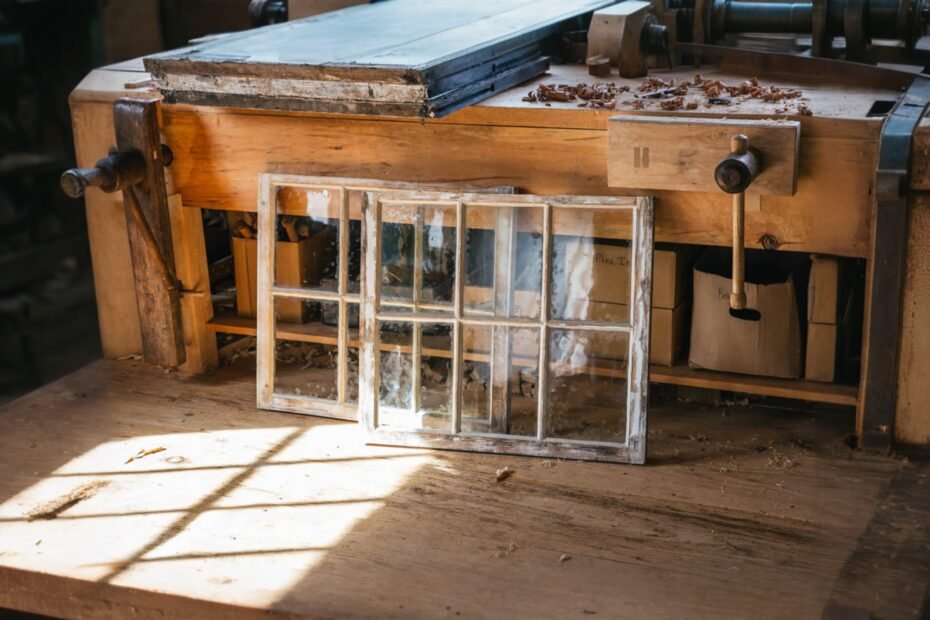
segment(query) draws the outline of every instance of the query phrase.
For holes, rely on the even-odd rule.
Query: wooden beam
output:
[[[135,206],[132,201],[137,200],[143,222],[127,216],[129,242],[142,337],[143,357],[149,363],[171,367],[179,366],[185,362],[184,339],[180,308],[180,291],[177,282],[172,280],[172,274],[162,274],[158,267],[162,262],[170,269],[175,265],[168,208],[161,142],[157,116],[158,99],[141,100],[121,99],[114,105],[114,124],[116,131],[116,147],[123,152],[139,152],[145,160],[146,176],[143,182],[124,191],[124,202],[128,214]],[[146,226],[154,240],[154,245],[147,241]]]
[[[749,189],[753,194],[791,196],[797,191],[799,159],[800,123],[792,121],[711,119],[619,115],[609,121],[608,183],[611,187],[683,191],[722,192],[713,177],[716,166],[730,151],[730,138],[741,133],[749,138],[750,147],[759,152],[763,168]]]
[[[207,324],[213,317],[213,308],[201,209],[185,208],[178,194],[169,197],[168,204],[172,239],[174,247],[176,275],[184,290],[180,302],[186,360],[180,367],[182,371],[200,374],[216,369],[218,365],[217,344],[215,334],[207,329]]]
[[[255,211],[258,175],[266,171],[323,176],[337,176],[423,183],[463,183],[488,186],[511,185],[539,195],[620,195],[623,191],[607,187],[607,121],[604,117],[599,130],[460,124],[449,122],[416,123],[303,115],[271,114],[165,106],[164,133],[177,158],[171,172],[186,205],[204,208]],[[861,257],[868,254],[871,176],[875,164],[876,140],[844,137],[848,124],[839,123],[819,135],[801,139],[799,188],[795,197],[763,196],[760,211],[746,214],[746,239],[755,248],[763,235],[773,235],[785,249]],[[656,192],[656,241],[730,246],[730,198],[721,192]]]
[[[126,214],[119,194],[107,194],[96,188],[90,188],[84,196],[97,303],[97,309],[103,357],[111,359],[142,353],[142,340],[127,232]],[[71,97],[72,118],[78,167],[91,168],[115,143],[112,104],[81,101]]]

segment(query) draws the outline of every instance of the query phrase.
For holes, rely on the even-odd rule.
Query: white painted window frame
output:
[[[393,193],[415,191],[425,187],[433,190],[450,184],[431,184],[369,179],[266,173],[262,173],[259,180],[258,225],[256,354],[257,406],[262,409],[350,420],[358,420],[358,405],[347,402],[348,378],[347,351],[349,347],[348,304],[361,302],[361,294],[348,292],[348,263],[350,248],[349,227],[351,219],[349,200],[349,191]],[[338,254],[338,289],[334,292],[275,286],[275,233],[278,212],[277,205],[277,191],[279,187],[325,191],[340,191]],[[307,396],[276,393],[274,389],[276,366],[276,329],[274,312],[275,300],[281,298],[337,303],[339,307],[337,346],[339,353],[337,364],[337,397],[336,401]],[[510,195],[515,191],[512,187],[501,186],[471,190]]]
[[[634,463],[645,463],[649,367],[649,348],[654,222],[653,200],[648,197],[497,196],[432,192],[386,193],[368,192],[363,203],[361,331],[359,413],[369,433],[370,443]],[[549,299],[552,269],[552,212],[554,208],[625,210],[632,211],[630,317],[627,324],[552,319]],[[628,333],[626,441],[621,443],[547,437],[549,346],[549,329],[588,330]],[[463,295],[467,207],[472,205],[483,208],[540,207],[543,213],[543,264],[540,295],[541,310],[539,319],[466,316]],[[536,438],[462,431],[462,400],[463,326],[467,324],[540,329],[537,395],[537,434]],[[452,312],[438,312],[417,306],[415,292],[411,312],[383,312],[381,306],[381,256],[382,210],[385,205],[454,207],[456,227],[455,278]],[[451,430],[423,429],[404,430],[379,425],[380,329],[381,322],[446,324],[452,327]],[[420,375],[419,327],[413,329],[413,377]],[[413,408],[418,411],[418,381],[413,380]],[[421,262],[414,261],[414,283],[420,281]],[[414,236],[418,241],[423,234],[419,217]],[[495,268],[495,290],[498,283],[501,269]],[[496,358],[499,367],[501,359],[509,366],[509,358]],[[398,306],[393,299],[384,305]]]

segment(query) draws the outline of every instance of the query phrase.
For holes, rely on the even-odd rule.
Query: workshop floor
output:
[[[182,377],[128,361],[98,362],[0,409],[0,585],[0,605],[56,616],[228,618],[288,617],[725,618],[812,618],[831,617],[916,618],[922,612],[930,576],[930,465],[894,458],[868,457],[847,447],[848,411],[805,412],[739,405],[716,407],[684,402],[654,403],[650,412],[649,463],[643,467],[366,446],[355,424],[254,410],[254,378],[247,363],[225,368],[212,377]],[[498,483],[495,472],[506,465],[516,472]]]

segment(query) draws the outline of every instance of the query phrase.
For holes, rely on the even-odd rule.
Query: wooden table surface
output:
[[[843,444],[852,416],[828,410],[817,414],[735,406],[724,409],[677,402],[652,405],[649,465],[640,467],[367,446],[354,424],[254,410],[254,366],[243,360],[209,378],[167,374],[134,361],[98,362],[0,410],[0,606],[75,618],[293,618],[297,617],[532,618],[818,618],[829,605],[871,610],[876,618],[916,618],[930,583],[930,466],[900,460],[862,457]],[[510,479],[496,483],[494,471],[507,465],[516,471]],[[127,463],[134,454],[162,449]]]

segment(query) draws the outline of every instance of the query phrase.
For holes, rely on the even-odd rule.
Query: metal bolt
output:
[[[766,250],[776,250],[782,245],[779,241],[774,235],[770,234],[764,234],[759,238],[758,243]]]

